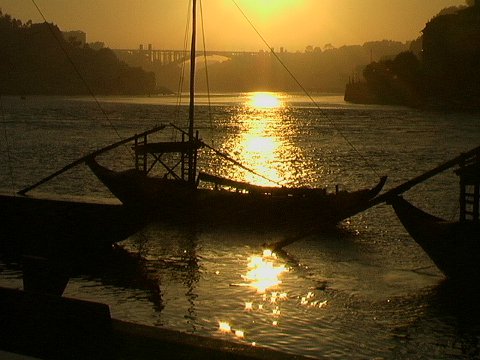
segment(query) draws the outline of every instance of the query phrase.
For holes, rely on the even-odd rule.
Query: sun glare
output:
[[[222,321],[220,322],[219,323],[219,330],[222,332],[227,333],[232,331],[230,324],[228,322],[224,322]]]
[[[281,264],[277,266],[274,262],[276,258],[273,254],[269,257],[267,253],[262,256],[253,256],[249,258],[248,269],[249,269],[247,273],[243,278],[248,281],[250,285],[260,293],[264,293],[269,288],[277,286],[281,283],[280,277],[282,273],[288,271],[285,265]]]
[[[264,92],[258,92],[252,94],[249,100],[248,105],[253,108],[258,109],[274,109],[283,106],[283,104],[278,95],[274,93]]]
[[[304,2],[301,0],[243,0],[241,4],[245,4],[247,8],[258,13],[263,16],[268,17],[272,17],[277,16],[281,13],[287,11],[289,7],[298,6],[300,2]]]

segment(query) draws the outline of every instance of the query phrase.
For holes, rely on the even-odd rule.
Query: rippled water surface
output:
[[[318,357],[345,359],[383,358],[388,359],[465,359],[479,357],[480,326],[476,296],[451,288],[429,259],[407,234],[388,205],[380,205],[344,222],[338,231],[312,235],[287,247],[282,254],[263,254],[262,244],[284,239],[285,230],[193,224],[187,219],[181,224],[154,223],[122,244],[130,256],[108,259],[109,266],[100,272],[79,276],[70,280],[64,296],[109,303],[114,318],[275,348],[286,352]],[[243,94],[212,96],[210,111],[206,97],[202,97],[197,110],[198,126],[203,140],[267,177],[270,182],[233,166],[207,149],[202,150],[199,167],[212,173],[259,184],[278,183],[285,185],[342,187],[350,190],[373,186],[381,175],[389,175],[387,189],[479,144],[480,120],[472,115],[430,113],[398,107],[365,106],[345,104],[339,96],[315,96],[315,104],[297,95],[277,94],[273,98]],[[86,153],[159,124],[172,122],[184,127],[185,106],[176,106],[176,98],[98,98],[100,108],[92,99],[32,97],[22,100],[18,98],[1,98],[2,141],[1,146],[0,185],[7,191],[18,190],[46,176]],[[424,209],[449,220],[458,217],[458,184],[454,174],[447,172],[409,191],[405,197]],[[38,191],[96,198],[111,197],[85,166],[80,166],[43,185]],[[132,160],[130,150],[124,147],[101,157],[101,162],[119,169],[127,167]],[[22,288],[21,275],[16,268],[0,263],[0,285]],[[158,136],[167,139],[174,135],[166,130]]]

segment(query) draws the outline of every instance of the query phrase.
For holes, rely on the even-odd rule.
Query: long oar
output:
[[[360,207],[358,213],[384,202],[407,191],[416,185],[423,182],[436,175],[455,166],[476,155],[480,157],[480,146],[479,146],[448,161],[443,163],[432,169],[393,188],[371,200],[362,207]],[[273,250],[282,248],[295,242],[314,234],[316,230],[315,229],[303,232],[294,236],[287,237],[275,243],[267,245]]]
[[[304,239],[318,232],[318,229],[319,228],[315,227],[308,230],[295,235],[286,237],[283,239],[274,243],[266,244],[263,246],[273,251],[277,251],[293,243]]]
[[[470,158],[474,156],[480,156],[480,146],[479,146],[448,161],[443,163],[432,169],[391,189],[371,200],[367,204],[361,211],[366,210],[374,206],[387,201],[393,197],[401,194],[407,191],[416,185],[423,182],[436,175],[455,166],[460,164]]]
[[[24,195],[28,192],[52,179],[61,174],[74,167],[85,162],[89,158],[96,156],[132,141],[136,138],[148,135],[159,131],[164,129],[166,125],[162,125],[153,128],[140,134],[138,134],[105,147],[95,151],[78,159],[67,165],[61,169],[50,175],[46,177],[34,184],[23,189],[18,192],[19,195]]]

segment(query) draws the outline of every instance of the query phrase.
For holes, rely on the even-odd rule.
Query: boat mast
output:
[[[189,122],[188,135],[190,144],[188,152],[188,181],[191,185],[195,183],[195,178],[196,172],[194,158],[195,157],[194,150],[195,145],[194,136],[194,109],[195,101],[194,97],[195,87],[195,70],[196,40],[196,0],[192,0],[192,37],[191,41],[190,64],[190,93],[189,116]]]

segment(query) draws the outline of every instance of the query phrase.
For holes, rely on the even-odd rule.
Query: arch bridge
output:
[[[174,63],[180,63],[190,59],[190,52],[183,50],[160,50],[152,49],[150,45],[146,50],[142,46],[138,49],[112,49],[121,60],[128,62],[136,61],[134,62],[141,62],[156,63],[162,65],[162,66]],[[206,55],[211,56],[216,55],[230,58],[242,55],[252,55],[259,54],[256,52],[234,51],[197,51],[196,54],[197,57]]]

